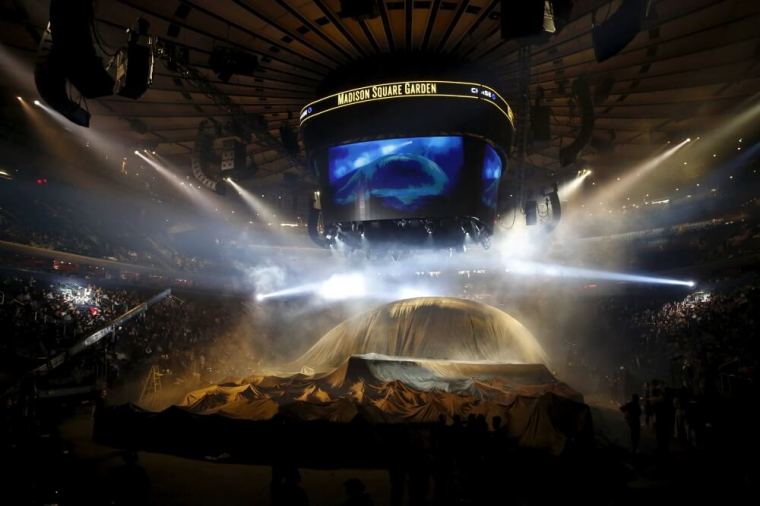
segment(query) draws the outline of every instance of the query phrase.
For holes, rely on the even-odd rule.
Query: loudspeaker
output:
[[[574,141],[568,145],[559,150],[559,159],[562,167],[569,165],[575,162],[579,153],[590,141],[594,125],[594,116],[593,103],[588,82],[582,75],[574,81],[572,87],[573,94],[580,107],[581,113],[581,127]]]
[[[512,1],[502,0],[501,7],[501,34],[503,39],[534,37],[541,39],[546,39],[553,34],[559,32],[569,21],[574,4],[572,0],[526,0]]]
[[[235,139],[225,139],[223,143],[221,167],[221,172],[232,170],[245,168],[246,158],[246,145]]]
[[[522,38],[544,34],[544,24],[545,0],[521,0],[517,2],[502,0],[501,5],[501,38],[506,39]]]
[[[549,219],[543,221],[543,225],[544,231],[549,232],[556,228],[561,219],[561,204],[555,184],[555,190],[545,195],[546,201],[547,214],[549,215]]]
[[[554,23],[556,27],[556,33],[560,32],[569,21],[572,14],[572,10],[574,6],[573,0],[552,0],[551,2],[553,10]]]
[[[526,218],[526,225],[531,226],[537,224],[537,202],[534,200],[526,200],[524,209]]]
[[[53,42],[49,24],[40,41],[34,75],[36,88],[42,99],[52,108],[74,123],[84,127],[89,127],[91,114],[69,99],[66,89],[66,79],[61,61],[53,57]]]
[[[258,66],[258,59],[256,55],[244,51],[236,48],[216,45],[213,49],[209,59],[209,65],[221,81],[227,83],[233,74],[239,75],[253,76]]]
[[[534,105],[531,109],[531,122],[532,140],[535,142],[547,142],[551,140],[550,127],[550,109],[548,106],[538,105]]]
[[[557,190],[555,190],[547,195],[551,209],[551,220],[554,222],[559,222],[561,218],[561,205]]]
[[[226,189],[225,185],[219,184],[218,182],[207,177],[203,169],[203,164],[200,157],[194,153],[191,158],[191,166],[193,175],[198,182],[210,190],[222,195],[225,193]]]
[[[599,77],[594,88],[593,96],[593,100],[595,104],[600,105],[605,101],[606,101],[610,94],[615,83],[615,78],[610,74]]]
[[[639,32],[650,0],[623,0],[622,6],[602,23],[593,27],[592,36],[596,61],[602,62],[617,54],[628,45]]]
[[[289,186],[293,186],[297,184],[300,180],[300,178],[298,174],[290,172],[284,172],[282,176],[283,176],[283,183]]]
[[[52,35],[53,47],[51,57],[56,60],[61,67],[65,76],[74,87],[86,98],[96,98],[113,94],[115,81],[105,69],[102,62],[95,49],[91,32],[94,16],[92,0],[50,0],[50,30]]]
[[[154,59],[153,50],[155,38],[148,35],[148,22],[142,19],[138,19],[136,30],[129,30],[128,47],[117,54],[117,73],[122,73],[117,79],[119,86],[118,94],[125,97],[135,99],[140,98],[147,90],[152,82]]]
[[[340,0],[340,13],[341,17],[350,17],[358,19],[365,19],[377,17],[379,14],[379,8],[377,0]]]
[[[297,135],[287,123],[283,123],[280,127],[280,135],[282,143],[287,153],[294,155],[298,154],[300,148],[299,148]]]

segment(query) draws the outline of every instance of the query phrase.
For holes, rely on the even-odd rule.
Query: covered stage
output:
[[[107,444],[198,456],[223,454],[237,461],[266,463],[277,457],[285,440],[291,447],[291,456],[301,465],[325,466],[325,454],[334,465],[384,466],[408,435],[403,432],[458,429],[477,420],[487,430],[496,431],[516,447],[539,449],[557,456],[573,445],[588,442],[592,432],[590,411],[580,394],[554,377],[544,364],[519,362],[544,355],[534,337],[515,319],[495,308],[471,301],[445,298],[418,298],[391,303],[350,319],[331,330],[300,358],[282,367],[299,367],[302,372],[261,374],[205,387],[188,393],[180,404],[156,413],[131,405],[103,408],[96,417],[96,437]],[[405,349],[416,358],[381,354]],[[509,357],[511,361],[488,360],[484,357]],[[342,362],[333,365],[343,353]]]

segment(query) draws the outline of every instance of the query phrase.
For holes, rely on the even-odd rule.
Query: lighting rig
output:
[[[192,171],[197,180],[206,188],[219,193],[224,192],[224,185],[220,184],[224,176],[234,175],[239,180],[253,173],[253,166],[244,161],[246,146],[253,140],[262,147],[276,152],[279,157],[288,159],[293,166],[301,167],[305,164],[296,151],[289,149],[269,132],[265,118],[258,114],[246,112],[241,106],[234,102],[193,66],[189,64],[187,50],[167,41],[159,41],[157,48],[157,57],[161,59],[169,70],[178,74],[191,87],[211,100],[213,104],[230,115],[230,121],[222,126],[212,118],[199,124],[195,149],[192,156]],[[218,57],[214,63],[218,71],[225,74],[239,71],[241,57],[236,57],[228,69]],[[217,161],[211,152],[215,140],[230,141],[222,148],[222,158],[217,168]],[[246,73],[254,66],[247,57]],[[226,171],[235,169],[235,174]]]
[[[127,30],[127,45],[120,49],[104,64],[103,56],[108,54],[104,48],[94,27],[94,13],[92,0],[51,0],[49,22],[40,42],[35,69],[35,83],[42,99],[53,109],[77,125],[89,127],[90,113],[70,97],[67,88],[67,82],[80,93],[80,99],[97,98],[116,94],[135,99],[140,98],[151,85],[156,38],[148,34],[149,23],[139,18],[134,28]]]

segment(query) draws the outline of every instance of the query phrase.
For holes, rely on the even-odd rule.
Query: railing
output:
[[[32,370],[31,374],[39,375],[46,374],[65,363],[67,361],[87,348],[97,343],[104,337],[115,330],[118,326],[145,312],[150,307],[171,295],[171,289],[166,289],[145,302],[139,304],[113,320],[109,324],[88,336],[83,340],[61,353],[50,359],[45,363]]]

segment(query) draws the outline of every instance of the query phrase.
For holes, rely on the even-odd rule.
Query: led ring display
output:
[[[371,85],[338,92],[310,103],[303,107],[300,113],[300,124],[303,125],[310,120],[328,112],[357,105],[386,100],[395,100],[407,98],[422,98],[427,97],[472,100],[481,100],[492,105],[501,112],[514,129],[514,115],[506,100],[490,87],[479,83],[447,81],[402,81]]]

